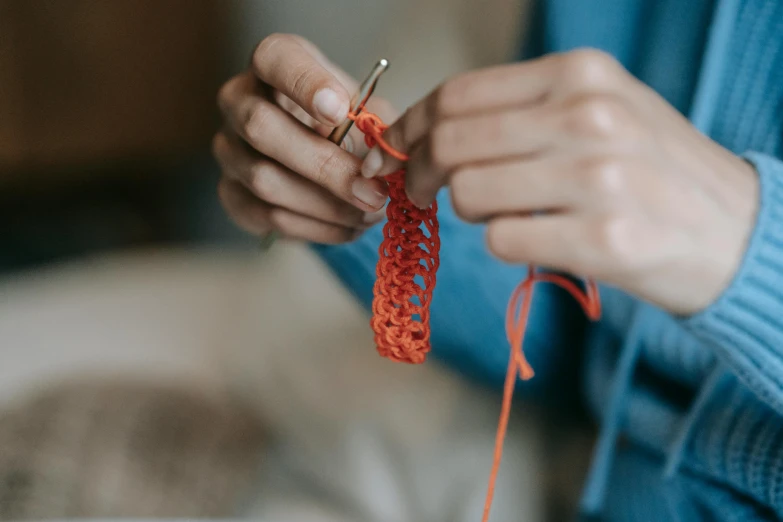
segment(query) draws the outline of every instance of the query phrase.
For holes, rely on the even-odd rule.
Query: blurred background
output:
[[[487,397],[433,368],[434,376],[390,368],[375,358],[366,316],[304,247],[284,244],[261,258],[255,240],[236,230],[224,215],[214,193],[219,174],[208,149],[219,120],[214,99],[220,84],[245,66],[254,46],[270,32],[295,32],[310,39],[355,77],[362,78],[378,58],[387,57],[393,64],[376,91],[403,109],[455,72],[513,59],[526,23],[527,0],[114,0],[0,0],[0,412],[0,519],[57,518],[88,516],[229,516],[241,512],[283,520],[329,520],[326,507],[281,508],[276,499],[302,497],[280,489],[282,469],[296,468],[306,483],[328,483],[343,505],[389,461],[412,460],[423,478],[444,463],[421,455],[426,450],[473,470],[489,461],[496,418],[496,396]],[[380,497],[367,496],[351,504],[362,520],[424,520],[463,520],[442,511],[443,491],[433,506],[417,499],[418,512],[384,508],[402,502],[387,485]],[[523,505],[535,521],[542,476],[522,477],[508,471],[506,517]],[[404,438],[384,435],[398,453],[366,441],[364,461],[341,447],[346,437],[362,439],[373,418]],[[470,507],[453,509],[470,515],[480,508],[486,476],[480,474],[450,493]],[[378,406],[376,399],[405,381],[409,394],[429,381],[420,394],[435,397],[412,409],[406,394]],[[506,450],[522,469],[533,465],[536,445],[534,438]],[[255,465],[260,460],[274,460],[267,448],[274,438],[295,449],[279,467]],[[254,480],[272,481],[263,507],[243,487]],[[468,422],[467,434],[450,447],[442,431],[458,432]],[[439,428],[409,436],[426,425],[421,418],[440,419]],[[345,480],[330,478],[333,469],[353,470]],[[497,520],[504,520],[501,491]]]

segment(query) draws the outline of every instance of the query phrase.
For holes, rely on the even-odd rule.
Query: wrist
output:
[[[664,270],[668,275],[658,272],[659,278],[653,273],[648,280],[648,288],[662,298],[655,303],[672,314],[682,318],[699,314],[712,305],[724,294],[735,279],[747,254],[759,210],[759,177],[753,165],[741,158],[731,155],[728,161],[706,165],[702,173],[709,181],[701,186],[699,196],[689,199],[691,203],[680,216],[687,219],[681,222],[679,245],[682,251],[673,264]],[[659,288],[655,291],[650,286]]]
[[[760,206],[761,192],[759,175],[753,163],[742,157],[733,156],[729,167],[715,173],[717,178],[725,181],[721,191],[716,190],[713,196],[719,203],[723,215],[709,223],[708,239],[699,250],[694,273],[702,283],[699,287],[702,291],[694,293],[694,299],[684,311],[683,316],[693,316],[701,313],[719,301],[737,281],[742,270],[751,255],[750,248],[758,229],[761,216]]]

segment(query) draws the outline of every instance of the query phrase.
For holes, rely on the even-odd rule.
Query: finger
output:
[[[516,160],[500,163],[474,165],[458,169],[452,175],[449,182],[452,205],[457,215],[466,221],[477,222],[502,214],[519,214],[540,211],[559,211],[579,205],[588,197],[579,176],[574,175],[569,162],[546,159]]]
[[[449,171],[444,168],[435,167],[436,163],[432,155],[432,150],[426,142],[412,149],[406,168],[405,182],[406,186],[406,194],[409,200],[416,206],[423,209],[429,207],[435,198],[439,189],[448,183]]]
[[[239,182],[224,176],[218,183],[218,196],[227,214],[240,228],[254,235],[264,235],[270,233],[273,229],[269,214],[270,207],[256,198]]]
[[[552,103],[530,107],[452,118],[439,122],[433,128],[425,129],[429,122],[418,121],[411,111],[411,133],[428,132],[426,139],[420,137],[414,144],[402,146],[409,152],[408,173],[409,193],[419,199],[426,198],[419,185],[432,187],[435,183],[423,177],[411,174],[412,171],[421,171],[423,176],[435,178],[438,183],[442,182],[446,172],[459,165],[471,162],[478,162],[537,153],[556,141],[559,136],[557,125],[558,113]],[[379,154],[372,150],[362,165],[362,175],[384,176],[400,168],[400,162],[384,154],[380,169],[372,172],[379,162]],[[389,137],[389,141],[406,139],[394,137],[405,134],[401,131]],[[415,156],[424,159],[425,163],[416,166]],[[391,127],[384,136],[389,134]]]
[[[536,59],[471,71],[458,75],[446,82],[433,94],[432,110],[440,119],[503,110],[513,107],[529,106],[553,99],[559,99],[581,92],[614,92],[618,90],[620,77],[628,77],[619,63],[609,54],[593,49],[580,49],[569,52],[553,53]]]
[[[293,35],[308,52],[340,81],[349,93],[354,93],[358,91],[359,85],[352,77],[326,57],[321,50],[309,41],[297,35]],[[341,147],[347,151],[363,159],[369,150],[365,143],[364,135],[353,125],[350,131],[344,138]],[[367,109],[376,114],[384,121],[392,121],[396,118],[397,114],[386,100],[371,97],[367,105]],[[334,128],[317,122],[312,125],[308,124],[321,135],[327,137]],[[300,107],[296,106],[302,114],[307,114]]]
[[[585,225],[585,221],[579,219],[574,213],[522,216],[506,216],[493,219],[489,221],[486,232],[487,246],[491,253],[503,261],[516,264],[532,264],[556,270],[560,270],[584,276],[591,276],[599,260],[596,250],[591,243],[591,233]]]
[[[246,95],[239,102],[226,105],[226,118],[233,131],[258,152],[273,159],[293,171],[324,187],[339,198],[367,212],[379,210],[386,202],[387,190],[382,180],[367,180],[359,176],[360,159],[321,137],[300,123],[292,116],[270,101],[258,95]]]
[[[223,177],[219,183],[218,188],[219,197],[228,215],[243,229],[255,235],[264,235],[276,229],[286,237],[327,244],[337,244],[352,240],[360,235],[362,231],[348,227],[342,227],[297,214],[289,210],[275,207],[265,204],[256,198],[238,181]]]
[[[359,85],[351,76],[329,59],[314,44],[298,35],[294,35],[305,49],[309,52],[328,70],[340,81],[349,93],[354,93],[358,91]],[[352,126],[348,134],[344,137],[341,147],[347,151],[363,159],[369,150],[365,143],[364,136],[356,126]],[[386,100],[376,97],[372,97],[367,104],[367,110],[376,114],[384,121],[393,121],[399,115]],[[325,137],[334,129],[319,123],[313,127],[318,133]]]
[[[496,163],[512,158],[533,157],[556,145],[563,149],[563,138],[559,136],[557,127],[548,107],[538,107],[456,118],[439,124],[428,138],[420,141],[412,150],[407,164],[406,187],[408,196],[417,206],[424,208],[431,203],[440,187],[447,183],[449,175],[459,167],[486,162]],[[380,175],[386,175],[385,166]]]
[[[325,68],[333,74],[342,84],[348,92],[352,93],[358,91],[358,83],[341,68],[330,60],[311,42],[297,35],[290,35]],[[328,136],[334,127],[317,121],[292,100],[279,91],[274,92],[279,105],[292,114],[305,125],[312,128],[319,134],[324,137]],[[345,137],[341,145],[343,149],[363,159],[369,150],[365,143],[364,135],[353,125],[351,130]],[[398,114],[387,100],[378,98],[371,98],[367,105],[367,109],[376,114],[384,121],[392,121],[397,118]]]
[[[303,46],[299,37],[283,34],[273,34],[262,41],[255,50],[252,60],[252,69],[261,81],[279,91],[291,99],[311,116],[325,125],[337,126],[344,121],[349,111],[350,96],[343,83]]]
[[[529,108],[513,109],[506,111],[455,118],[442,122],[434,129],[431,137],[425,145],[431,149],[430,153],[436,168],[448,170],[462,164],[486,161],[495,161],[510,157],[531,156],[555,147],[566,148],[570,145],[570,136],[561,130],[560,122],[563,118],[557,104],[546,104]]]
[[[499,163],[477,164],[462,167],[453,172],[449,181],[454,211],[463,219],[472,222],[483,221],[491,217],[506,214],[582,210],[600,212],[623,206],[632,193],[638,170],[627,158],[608,155],[591,157],[575,154],[539,157],[530,159],[516,159]]]
[[[410,108],[384,132],[383,138],[392,148],[404,154],[408,154],[430,131],[436,116],[434,111],[435,97],[431,94]],[[361,167],[361,172],[364,177],[368,178],[385,176],[400,169],[403,162],[382,152],[381,147],[374,147],[367,155]]]
[[[262,156],[245,145],[238,137],[221,132],[216,135],[213,145],[213,152],[225,175],[239,181],[257,197],[269,204],[280,207],[333,224],[355,228],[363,227],[379,222],[383,216],[383,211],[367,213],[339,199],[325,189],[300,176],[276,162]],[[360,183],[368,181],[361,179]]]
[[[324,244],[339,244],[354,240],[361,235],[364,230],[338,226],[295,213],[285,209],[276,208],[271,213],[272,222],[286,237],[306,241]]]

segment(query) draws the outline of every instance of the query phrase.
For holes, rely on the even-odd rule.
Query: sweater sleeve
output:
[[[440,264],[431,307],[431,331],[434,357],[482,384],[497,385],[503,381],[508,363],[509,348],[505,332],[505,311],[510,294],[525,275],[525,269],[503,263],[491,256],[485,247],[484,226],[468,224],[458,219],[451,208],[447,189],[438,195],[441,245]],[[577,354],[585,321],[580,309],[564,291],[548,285],[539,285],[536,289],[534,305],[525,342],[525,349],[537,377],[521,385],[530,395],[545,394],[549,398],[561,389],[570,400],[576,393]],[[316,251],[366,308],[370,309],[379,246],[382,239],[382,224],[374,227],[353,243],[336,246],[314,245]]]
[[[755,166],[760,182],[760,201],[756,222],[743,260],[733,280],[717,301],[702,312],[683,321],[685,327],[708,346],[712,346],[718,355],[745,384],[763,401],[776,410],[779,414],[783,414],[783,162],[774,157],[752,152],[743,156]]]

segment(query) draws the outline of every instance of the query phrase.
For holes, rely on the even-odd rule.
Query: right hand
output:
[[[217,100],[225,123],[213,139],[213,152],[222,170],[218,191],[220,199],[229,216],[242,228],[253,234],[265,235],[275,230],[284,236],[313,242],[334,244],[353,240],[367,228],[383,219],[383,209],[388,193],[385,182],[379,179],[365,179],[360,173],[362,157],[368,153],[361,134],[354,126],[340,148],[325,138],[331,130],[345,120],[349,110],[350,94],[357,89],[356,82],[328,61],[313,44],[295,35],[275,34],[263,40],[255,49],[249,69],[227,81],[220,90]],[[388,122],[397,116],[388,102],[372,98],[367,108]]]

